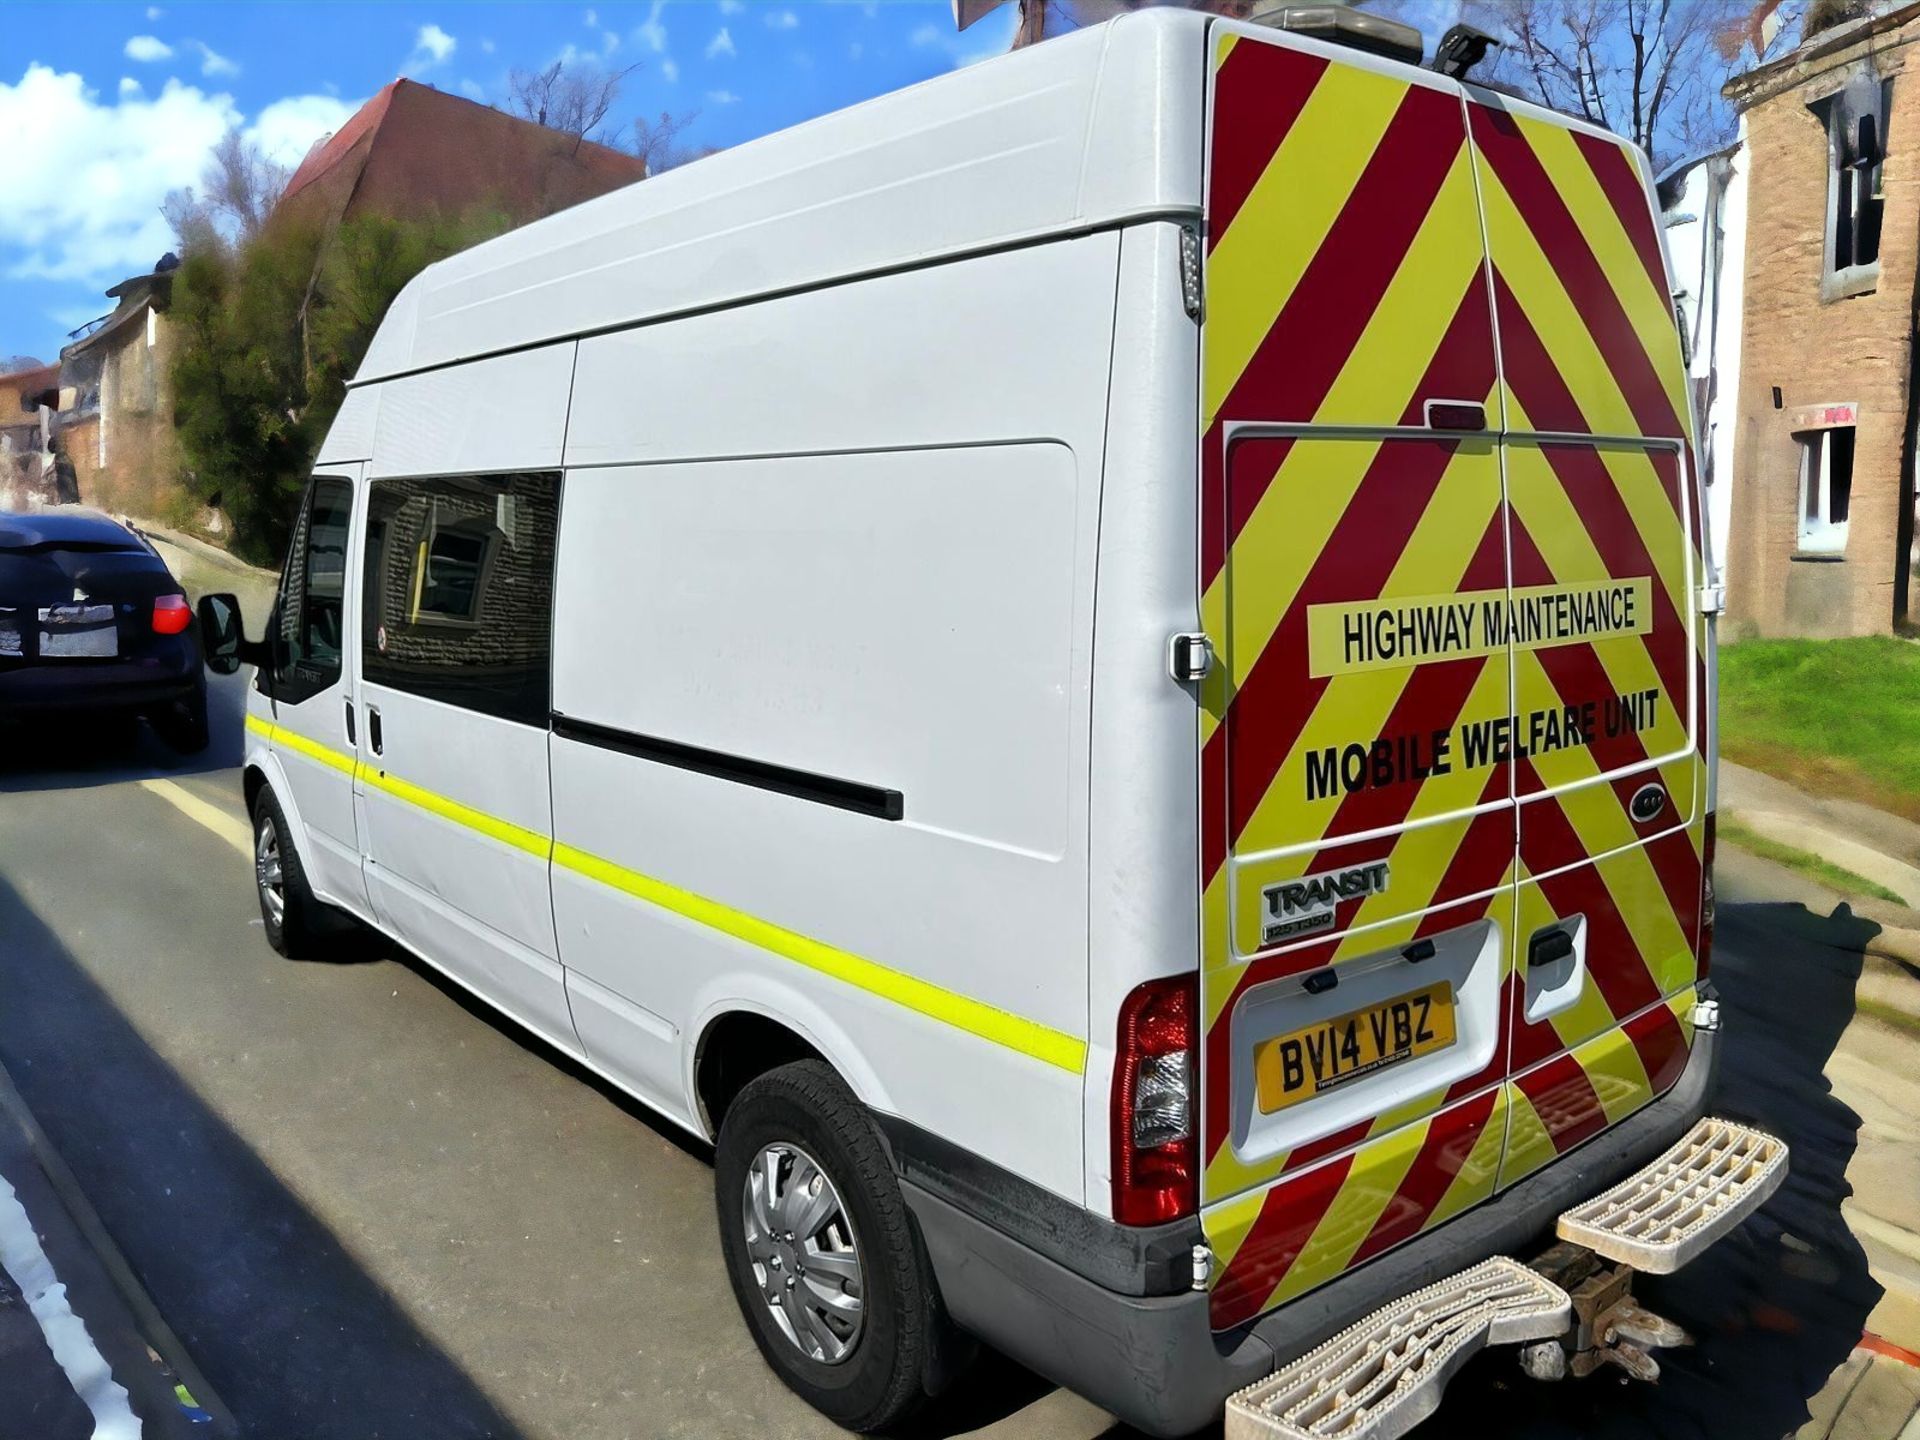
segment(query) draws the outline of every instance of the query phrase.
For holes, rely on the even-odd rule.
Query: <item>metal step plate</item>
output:
[[[1225,1440],[1305,1440],[1309,1437],[1339,1437],[1343,1440],[1389,1440],[1408,1431],[1436,1410],[1446,1382],[1465,1361],[1487,1345],[1533,1341],[1563,1334],[1571,1322],[1571,1301],[1563,1289],[1512,1260],[1498,1256],[1387,1305],[1303,1357],[1230,1397],[1226,1407]]]
[[[1788,1146],[1768,1134],[1709,1116],[1660,1157],[1609,1191],[1559,1216],[1557,1234],[1606,1258],[1654,1275],[1673,1273],[1738,1225],[1771,1195],[1787,1174]]]

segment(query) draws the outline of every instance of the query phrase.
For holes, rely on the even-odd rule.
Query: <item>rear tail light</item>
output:
[[[193,613],[185,597],[179,594],[159,595],[154,602],[152,616],[152,627],[155,633],[165,635],[180,634],[188,628],[192,620]]]
[[[1716,846],[1716,815],[1709,811],[1705,820],[1702,856],[1702,888],[1699,939],[1697,954],[1697,980],[1705,980],[1709,973],[1715,926],[1715,896],[1713,874]]]
[[[1153,1225],[1189,1216],[1197,1210],[1196,1060],[1197,977],[1191,975],[1147,982],[1130,993],[1121,1009],[1113,1086],[1112,1181],[1114,1220],[1129,1225]]]

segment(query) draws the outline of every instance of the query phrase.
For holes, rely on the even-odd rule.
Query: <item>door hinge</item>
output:
[[[1180,231],[1180,261],[1182,296],[1186,314],[1197,321],[1202,318],[1203,303],[1202,254],[1199,232],[1194,226],[1183,226]]]
[[[1702,586],[1699,593],[1699,612],[1706,615],[1718,615],[1723,612],[1725,604],[1725,586],[1720,584]]]
[[[1214,650],[1207,636],[1200,633],[1180,633],[1171,636],[1168,643],[1167,660],[1168,672],[1175,681],[1182,683],[1197,683],[1204,680],[1211,671],[1214,658]]]

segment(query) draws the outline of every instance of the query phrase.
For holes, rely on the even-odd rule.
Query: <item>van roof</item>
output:
[[[358,385],[463,360],[961,254],[1201,208],[1206,14],[1151,9],[967,68],[758,139],[565,210],[430,266],[396,297],[353,382]]]

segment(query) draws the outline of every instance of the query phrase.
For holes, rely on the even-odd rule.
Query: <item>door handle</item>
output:
[[[376,706],[368,705],[367,712],[370,745],[374,754],[383,754],[383,737],[380,711]]]
[[[354,706],[352,700],[345,700],[344,705],[345,733],[348,744],[353,746],[356,742],[356,730]]]
[[[1528,952],[1528,968],[1538,968],[1571,958],[1575,952],[1575,943],[1573,935],[1563,928],[1555,926],[1537,932],[1530,938]]]

